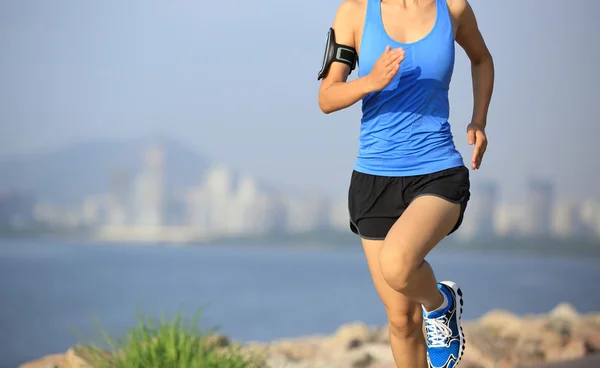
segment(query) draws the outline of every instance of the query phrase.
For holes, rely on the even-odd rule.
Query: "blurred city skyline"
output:
[[[316,73],[320,65],[325,35],[340,2],[286,4],[269,0],[227,3],[135,1],[125,3],[114,0],[99,2],[25,0],[0,3],[0,47],[5,51],[0,63],[0,100],[0,157],[56,150],[72,143],[100,138],[125,139],[162,135],[171,136],[189,145],[202,155],[270,183],[321,192],[340,200],[346,197],[348,180],[355,160],[360,119],[360,103],[343,112],[325,116],[318,110]],[[527,198],[527,184],[533,177],[552,181],[557,198],[584,201],[600,197],[600,165],[596,140],[600,133],[600,126],[596,122],[600,53],[595,47],[600,30],[594,16],[600,9],[600,3],[590,0],[573,3],[549,0],[489,2],[473,0],[472,5],[496,63],[496,86],[489,117],[490,146],[481,170],[471,174],[474,180],[497,182],[501,200],[518,206]],[[469,63],[459,47],[451,90],[451,119],[457,147],[468,163],[472,148],[466,144],[465,128],[471,115],[472,96]],[[285,46],[290,62],[276,57]]]
[[[349,232],[347,202],[319,193],[296,191],[262,182],[249,173],[239,172],[224,164],[207,160],[188,151],[176,141],[162,139],[154,142],[74,147],[56,156],[0,164],[0,170],[11,175],[8,182],[0,177],[0,230],[16,230],[22,233],[59,231],[109,241],[165,241],[178,243],[208,242],[220,239],[318,234],[334,231]],[[513,236],[600,239],[600,201],[590,197],[583,201],[572,201],[557,197],[554,180],[531,179],[525,187],[528,199],[516,204],[501,200],[502,187],[494,180],[472,182],[472,195],[463,224],[457,233],[460,238]]]

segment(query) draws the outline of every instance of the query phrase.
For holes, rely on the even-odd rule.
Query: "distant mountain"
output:
[[[151,143],[158,143],[163,147],[165,158],[165,170],[169,192],[175,192],[199,184],[209,164],[206,159],[181,143],[173,140],[164,139],[159,142],[150,142],[143,140],[100,140],[77,143],[53,151],[22,156],[0,158],[0,188],[13,189],[32,193],[37,199],[64,205],[79,205],[87,196],[109,192],[115,177],[132,177],[140,171],[144,163],[144,153]]]

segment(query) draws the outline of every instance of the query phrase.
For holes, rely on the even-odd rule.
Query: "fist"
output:
[[[385,88],[392,80],[400,68],[400,63],[404,60],[405,52],[401,47],[393,50],[388,45],[383,53],[374,64],[372,70],[367,76],[369,80],[369,89],[373,92],[379,91]]]

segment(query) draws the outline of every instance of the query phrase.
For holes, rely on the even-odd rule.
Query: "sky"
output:
[[[357,151],[360,120],[360,102],[349,109],[325,116],[317,107],[318,83],[316,78],[322,59],[326,34],[341,0],[273,1],[123,0],[13,0],[0,3],[0,156],[41,152],[86,139],[147,137],[162,134],[180,140],[210,158],[278,185],[308,188],[344,198]],[[524,197],[526,181],[532,176],[555,180],[559,196],[567,199],[600,198],[600,125],[596,119],[600,114],[600,21],[600,1],[518,0],[491,1],[474,0],[470,1],[496,65],[496,80],[487,129],[490,144],[481,169],[472,173],[473,180],[498,180],[505,201],[518,201]],[[469,163],[472,148],[467,145],[465,130],[472,112],[472,92],[469,61],[459,47],[450,93],[451,123],[457,147]]]

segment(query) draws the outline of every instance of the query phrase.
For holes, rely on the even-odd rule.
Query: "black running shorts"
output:
[[[464,166],[460,166],[425,175],[398,177],[377,176],[353,171],[350,184],[348,200],[350,220],[350,227],[352,232],[366,239],[377,240],[383,240],[393,225],[413,200],[421,195],[434,195],[455,203],[461,203],[461,211],[460,216],[455,226],[449,234],[455,232],[461,225],[470,195],[470,185],[469,170]]]

